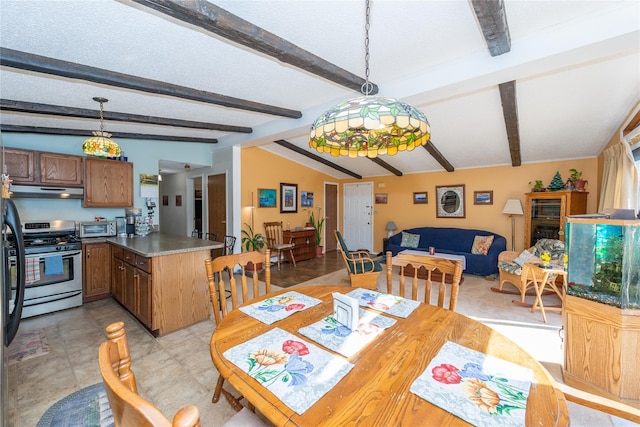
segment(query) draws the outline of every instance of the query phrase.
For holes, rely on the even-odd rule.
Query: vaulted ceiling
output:
[[[423,111],[431,124],[432,138],[427,147],[376,160],[336,158],[310,150],[306,136],[313,121],[332,105],[358,95],[364,76],[364,1],[282,0],[181,1],[177,0],[12,1],[0,0],[0,103],[2,132],[27,132],[87,135],[98,127],[96,96],[110,99],[105,106],[105,127],[115,138],[150,145],[161,139],[212,145],[214,151],[234,145],[258,146],[338,178],[400,174],[526,163],[597,156],[640,96],[640,5],[639,1],[465,1],[371,0],[370,77],[380,95],[402,99]]]

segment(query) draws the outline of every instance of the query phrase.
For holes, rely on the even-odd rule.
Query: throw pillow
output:
[[[487,255],[489,249],[494,239],[493,235],[489,236],[475,236],[471,251],[472,254],[481,255]]]
[[[535,257],[535,255],[527,250],[524,250],[521,254],[516,257],[513,261],[521,267],[530,259]]]
[[[408,233],[403,231],[402,234],[401,246],[404,247],[412,248],[416,248],[418,247],[420,235]]]

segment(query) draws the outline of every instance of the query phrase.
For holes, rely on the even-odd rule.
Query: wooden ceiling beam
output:
[[[515,86],[515,81],[510,81],[499,85],[499,88],[503,112],[508,141],[512,164],[512,166],[521,166],[521,152],[519,132],[519,126],[516,95]]]
[[[471,0],[475,14],[480,25],[490,53],[493,57],[509,52],[511,47],[510,35],[503,0]]]
[[[187,23],[204,29],[219,36],[299,68],[360,93],[365,79],[347,71],[309,52],[280,37],[261,28],[207,1],[201,0],[182,1],[170,0],[132,0],[137,3]],[[378,86],[372,83],[372,89],[369,93],[373,95],[378,93]]]
[[[355,173],[347,169],[333,163],[320,156],[317,155],[295,145],[285,140],[276,140],[275,143],[290,150],[291,150],[308,158],[323,164],[341,172],[357,179],[362,179],[362,176]]]
[[[30,133],[39,134],[60,135],[83,136],[87,138],[91,136],[91,131],[72,129],[66,129],[42,127],[14,125],[0,124],[0,132],[15,133]],[[157,135],[119,132],[109,132],[113,139],[128,139],[151,140],[178,142],[185,142],[215,144],[219,141],[214,138],[208,138],[188,137],[164,135]]]
[[[397,169],[381,159],[380,157],[376,157],[374,158],[369,158],[371,161],[384,168],[390,172],[397,176],[403,176],[403,173]]]
[[[423,147],[446,171],[451,172],[455,170],[451,164],[439,151],[432,142],[430,139]]]
[[[76,79],[117,87],[201,102],[237,109],[290,118],[301,118],[302,112],[263,104],[250,101],[155,80],[65,61],[39,55],[3,48],[0,52],[0,65],[12,68]]]
[[[248,127],[235,126],[168,118],[115,112],[109,111],[103,111],[103,118],[108,121],[131,122],[185,128],[213,130],[226,132],[245,133],[251,133],[252,129]],[[28,102],[4,99],[0,99],[0,110],[42,115],[60,116],[67,117],[96,119],[100,117],[100,111],[87,109],[55,105]]]

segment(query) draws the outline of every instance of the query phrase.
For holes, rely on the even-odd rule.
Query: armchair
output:
[[[342,255],[348,271],[351,285],[353,287],[362,287],[370,289],[376,289],[378,278],[382,270],[380,263],[372,259],[367,251],[349,251],[340,232],[336,230],[333,230],[338,244],[338,248]]]
[[[498,258],[499,280],[499,288],[492,288],[492,291],[511,294],[519,294],[521,297],[521,302],[524,303],[525,296],[528,289],[534,285],[531,275],[527,274],[529,270],[525,263],[532,262],[541,262],[540,255],[545,252],[549,253],[552,261],[562,260],[564,256],[564,242],[553,239],[540,239],[532,247],[521,253],[514,251],[504,251],[500,253]],[[518,292],[509,291],[503,290],[503,285],[508,282],[517,288]]]

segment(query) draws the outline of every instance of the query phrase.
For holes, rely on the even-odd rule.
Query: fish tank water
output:
[[[567,218],[565,241],[565,252],[568,256],[567,264],[568,276],[568,286],[566,294],[618,307],[624,309],[640,310],[640,220],[615,220],[600,218]]]

